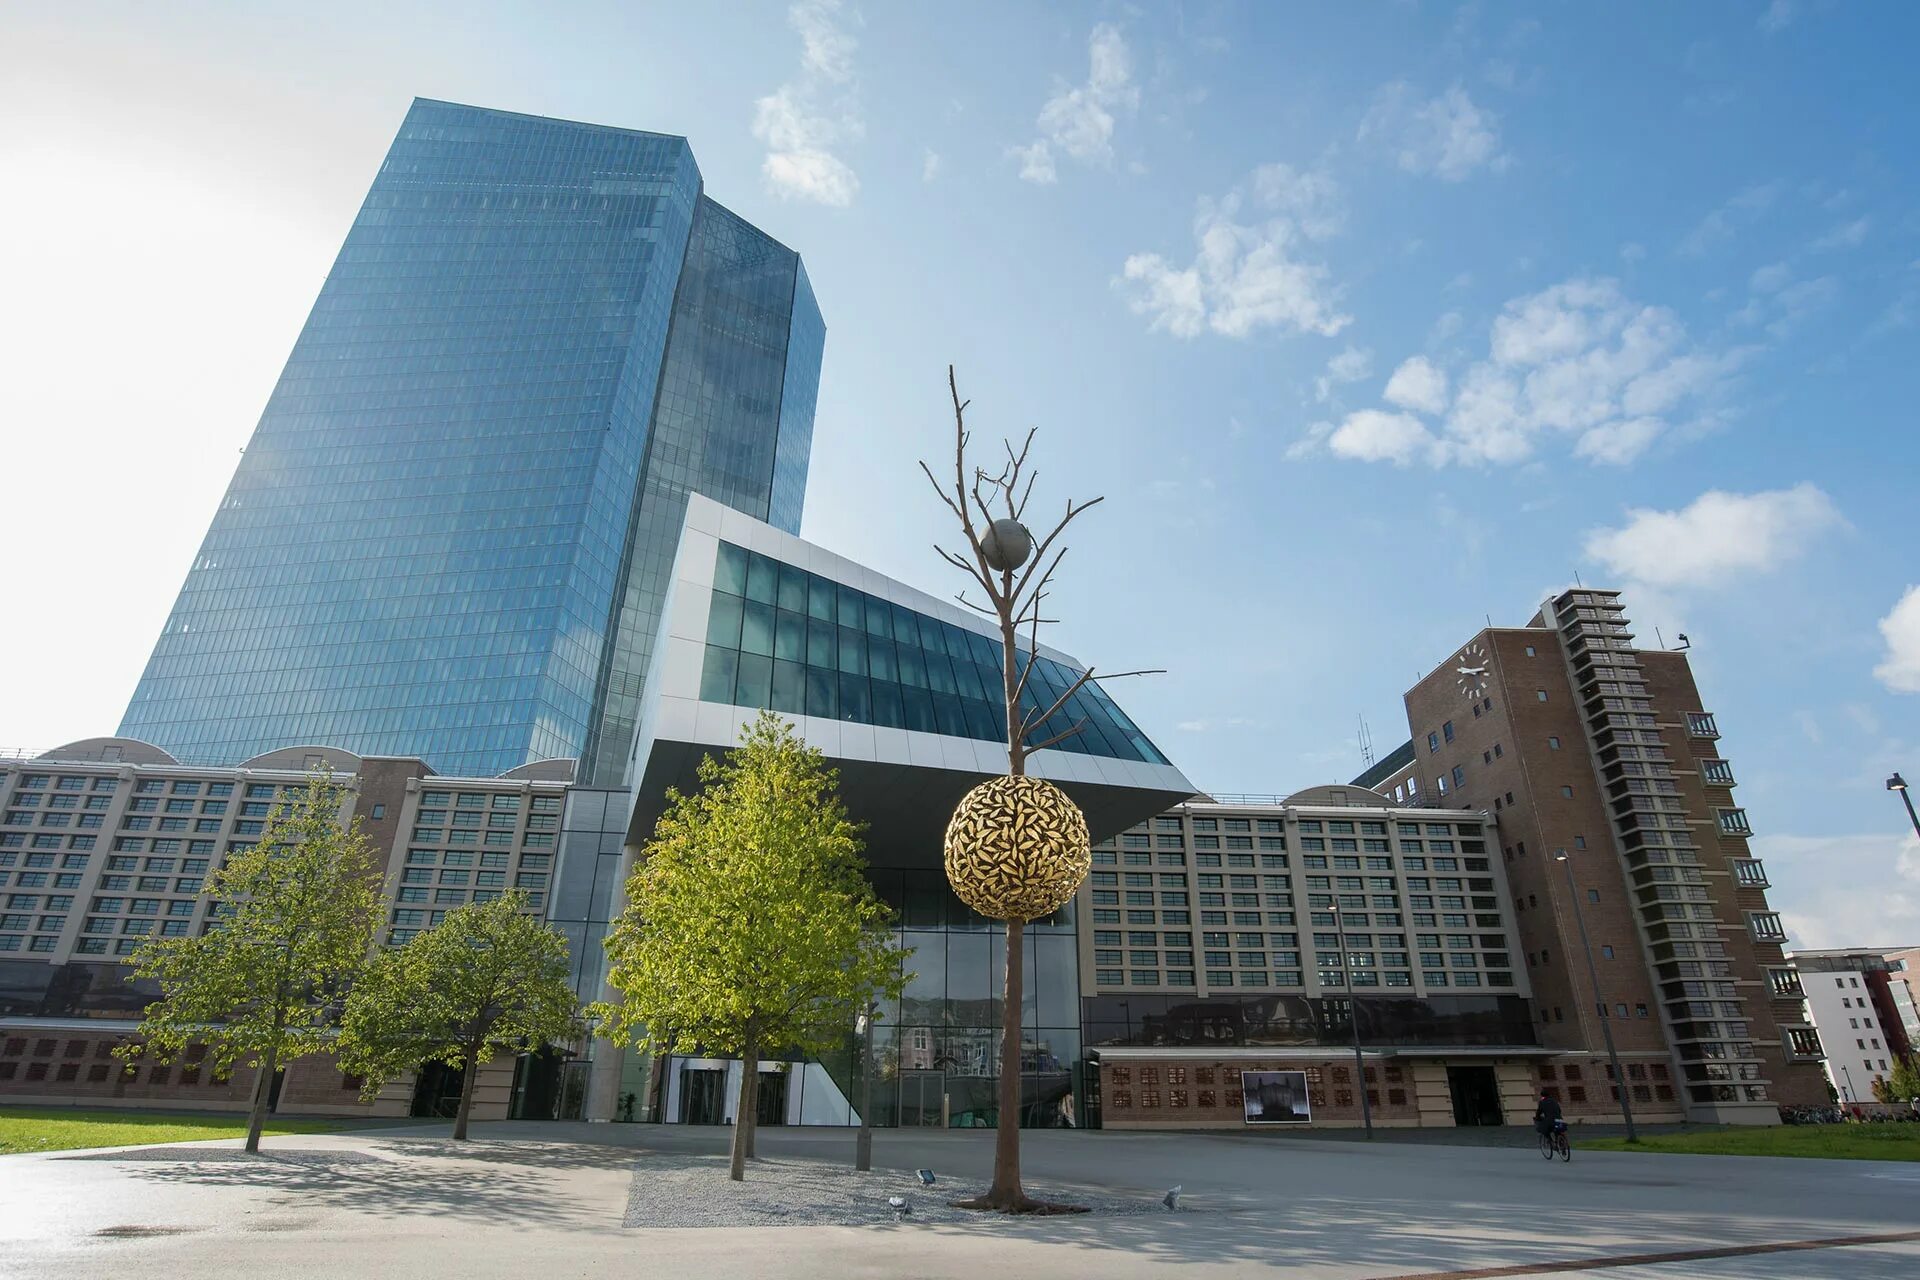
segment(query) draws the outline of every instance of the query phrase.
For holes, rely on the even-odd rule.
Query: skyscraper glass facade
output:
[[[617,609],[603,658],[601,690],[580,773],[583,783],[600,786],[620,785],[635,731],[639,703],[689,492],[698,492],[796,535],[798,531],[824,332],[810,288],[795,256],[722,207],[703,199],[695,217],[653,416],[652,434]]]
[[[634,588],[674,548],[642,540],[675,537],[689,487],[759,517],[798,524],[824,329],[797,256],[707,199],[685,139],[421,100],[411,108],[321,291],[196,558],[119,729],[190,761],[233,762],[290,742],[324,742],[364,754],[418,754],[442,772],[487,776],[536,758],[581,755],[609,703],[623,708],[641,680],[659,600]],[[673,508],[652,520],[650,500]]]

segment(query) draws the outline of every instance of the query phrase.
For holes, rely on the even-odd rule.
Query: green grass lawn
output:
[[[247,1131],[245,1115],[24,1107],[0,1107],[0,1154],[8,1154],[143,1144],[184,1142],[243,1137]],[[263,1133],[267,1136],[328,1132],[350,1127],[353,1122],[318,1119],[270,1119]]]
[[[1838,1124],[1765,1127],[1730,1126],[1708,1127],[1645,1136],[1638,1144],[1630,1144],[1623,1138],[1602,1138],[1577,1144],[1582,1148],[1594,1150],[1903,1161],[1920,1161],[1920,1124],[1911,1123]]]

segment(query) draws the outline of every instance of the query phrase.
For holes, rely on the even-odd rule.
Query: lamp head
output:
[[[1890,791],[1905,791],[1909,786],[1900,773],[1894,772],[1886,781],[1886,788]]]
[[[1568,861],[1568,852],[1563,848],[1555,851],[1554,856],[1554,860],[1558,862],[1564,862]]]

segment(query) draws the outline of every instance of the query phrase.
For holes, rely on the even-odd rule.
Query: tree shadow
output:
[[[1201,1263],[1294,1268],[1302,1274],[1362,1274],[1396,1280],[1487,1268],[1552,1267],[1617,1257],[1888,1232],[1887,1225],[1838,1228],[1831,1222],[1731,1223],[1719,1214],[1665,1215],[1642,1229],[1612,1210],[1542,1212],[1537,1206],[1394,1202],[1368,1203],[1333,1197],[1272,1204],[1250,1199],[1223,1204],[1219,1197],[1196,1197],[1189,1212],[1066,1218],[1014,1218],[986,1213],[977,1223],[894,1224],[877,1229],[975,1236],[984,1228],[1027,1240],[1121,1254],[1150,1263]],[[1797,1255],[1800,1261],[1778,1274],[1847,1276],[1849,1280],[1911,1280],[1913,1254],[1858,1248],[1832,1248]],[[1744,1274],[1736,1257],[1719,1263],[1727,1277]],[[1070,1194],[1074,1189],[1056,1184],[1049,1190]]]
[[[472,1138],[462,1141],[449,1138],[408,1138],[382,1138],[375,1149],[414,1159],[443,1161],[464,1160],[492,1165],[557,1170],[580,1169],[630,1169],[649,1154],[646,1150],[630,1147],[518,1139]]]
[[[384,1160],[338,1165],[276,1160],[271,1149],[250,1160],[210,1162],[144,1163],[127,1169],[131,1177],[175,1186],[252,1188],[277,1193],[288,1207],[333,1209],[382,1218],[434,1217],[492,1224],[511,1222],[534,1227],[576,1225],[595,1207],[576,1204],[559,1194],[549,1173],[554,1166],[526,1160],[481,1160],[475,1168],[446,1163],[424,1168],[420,1159]]]

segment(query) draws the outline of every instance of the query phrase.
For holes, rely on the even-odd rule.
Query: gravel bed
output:
[[[728,1181],[725,1157],[649,1155],[636,1162],[623,1226],[642,1228],[679,1228],[946,1223],[1003,1224],[1074,1221],[1087,1216],[1006,1215],[954,1208],[950,1202],[984,1194],[988,1184],[979,1180],[940,1178],[935,1186],[923,1186],[913,1173],[895,1170],[856,1171],[852,1168],[812,1161],[761,1159],[749,1163],[744,1183]],[[1083,1206],[1093,1215],[1168,1215],[1158,1196],[1128,1196],[1027,1182],[1024,1187],[1031,1198]],[[903,1197],[910,1208],[904,1214],[887,1203],[890,1196]],[[1178,1213],[1196,1212],[1184,1203]]]
[[[318,1167],[350,1164],[391,1163],[386,1158],[364,1152],[345,1149],[327,1149],[269,1148],[258,1153],[248,1153],[242,1149],[183,1146],[164,1146],[115,1151],[76,1153],[64,1158],[85,1160],[213,1163],[283,1163]]]

